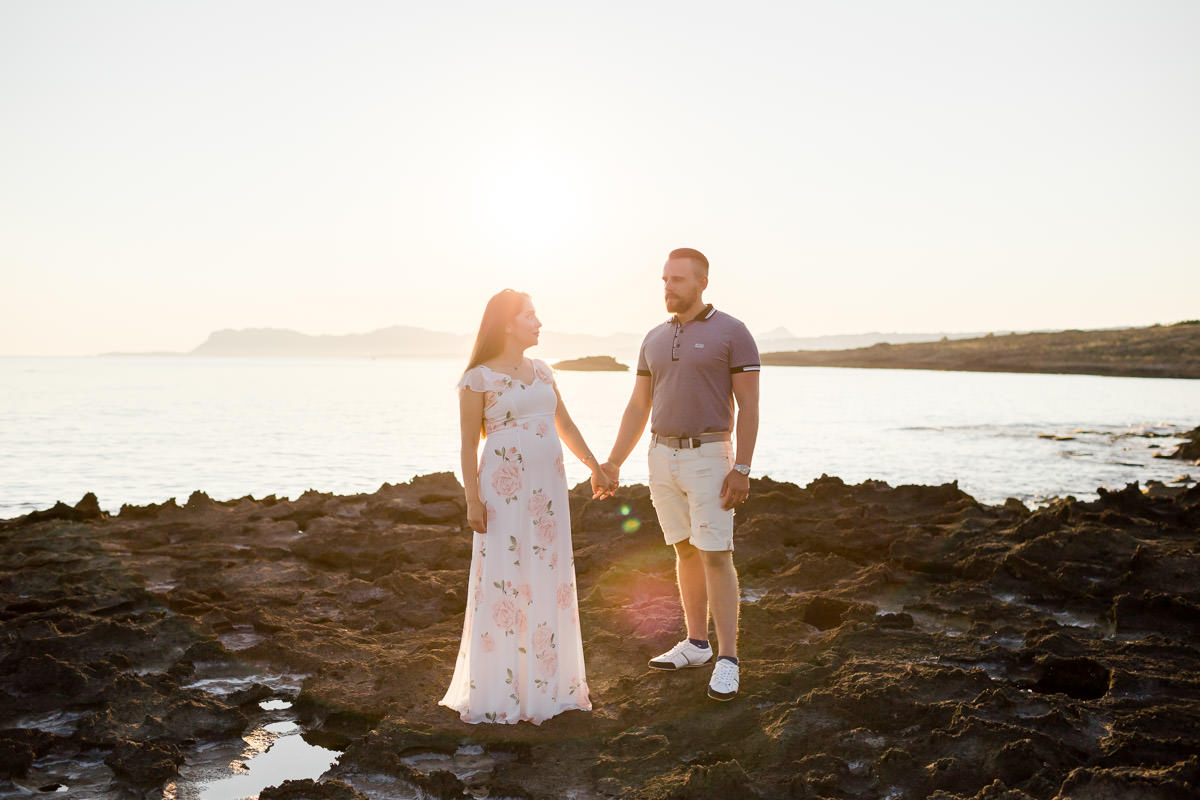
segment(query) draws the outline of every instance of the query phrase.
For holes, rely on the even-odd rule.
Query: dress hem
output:
[[[543,722],[558,716],[564,712],[576,710],[589,712],[593,711],[590,702],[586,706],[576,705],[570,705],[564,706],[554,713],[544,717],[521,716],[523,717],[489,720],[483,717],[471,720],[465,717],[464,711],[440,700],[438,705],[443,706],[459,714],[459,719],[463,722],[469,724],[516,724],[520,722],[529,722],[535,725],[539,725]]]

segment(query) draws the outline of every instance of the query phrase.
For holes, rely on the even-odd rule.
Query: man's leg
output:
[[[737,641],[739,606],[740,596],[737,573],[734,565],[732,550],[723,551],[699,551],[703,566],[708,603],[715,625],[719,649],[717,657],[724,656],[737,657]]]
[[[677,580],[689,639],[708,641],[708,604],[709,592],[704,554],[687,541],[675,542]]]
[[[706,580],[703,560],[699,551],[687,541],[692,532],[688,498],[676,481],[678,454],[674,451],[659,444],[650,450],[649,471],[651,496],[666,543],[675,548],[677,578],[688,638],[649,662],[651,669],[670,670],[704,666],[712,661],[714,651],[708,644],[708,621]],[[699,645],[689,640],[699,640]]]

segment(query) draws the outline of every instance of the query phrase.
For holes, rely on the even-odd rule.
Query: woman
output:
[[[524,357],[524,351],[537,343],[540,324],[528,294],[505,289],[487,303],[468,368],[459,383],[463,473],[469,523],[475,534],[463,637],[452,682],[441,704],[457,711],[465,722],[515,723],[525,719],[537,724],[567,709],[591,709],[585,674],[578,612],[566,482],[560,440],[591,469],[594,495],[614,490],[568,414],[549,367],[542,361]],[[482,458],[477,457],[481,430],[487,437]]]

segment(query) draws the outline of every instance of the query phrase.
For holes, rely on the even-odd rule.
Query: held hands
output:
[[[608,461],[593,470],[591,481],[593,492],[593,499],[604,499],[614,495],[619,485],[619,467]]]
[[[749,477],[735,470],[730,470],[724,480],[720,495],[721,507],[726,510],[731,509],[745,501],[749,495]]]

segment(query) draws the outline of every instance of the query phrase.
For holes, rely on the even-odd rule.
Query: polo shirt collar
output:
[[[693,318],[689,321],[694,322],[707,321],[717,312],[713,304],[709,303]],[[678,315],[673,315],[668,321],[669,324],[679,324],[682,322],[678,319]]]

